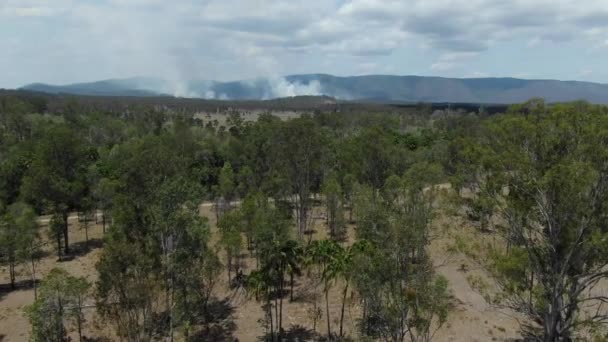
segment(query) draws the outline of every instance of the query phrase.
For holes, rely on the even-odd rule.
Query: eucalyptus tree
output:
[[[413,341],[428,341],[447,318],[448,308],[447,281],[436,274],[427,249],[431,239],[431,223],[433,216],[433,188],[426,189],[430,184],[424,182],[425,177],[412,178],[411,174],[407,173],[402,177],[391,177],[391,192],[387,194],[385,190],[379,201],[374,206],[372,190],[361,191],[357,213],[358,237],[367,239],[373,248],[368,249],[366,253],[359,254],[352,273],[352,281],[363,302],[363,310],[361,322],[361,331],[365,335],[389,341],[404,341],[407,337]],[[419,168],[415,171],[423,171],[427,168]]]
[[[343,207],[342,190],[339,183],[335,177],[328,177],[325,181],[322,189],[325,199],[327,219],[327,223],[330,232],[330,236],[334,239],[341,240],[345,238],[345,227]]]
[[[87,298],[90,285],[84,277],[74,277],[64,270],[57,268],[53,268],[43,280],[40,289],[40,294],[33,304],[26,308],[26,312],[31,324],[32,330],[30,338],[33,341],[43,341],[62,342],[66,340],[67,336],[67,330],[65,326],[65,320],[75,321],[76,327],[79,333],[80,341],[82,341],[82,313],[83,301]]]
[[[294,203],[296,214],[296,219],[298,230],[298,237],[302,238],[304,232],[307,230],[310,219],[311,196],[314,183],[316,178],[318,178],[321,171],[321,164],[324,154],[324,136],[320,133],[319,128],[311,117],[307,116],[290,120],[282,125],[277,143],[280,144],[280,149],[275,162],[278,164],[278,168],[284,170],[291,187],[291,194],[295,195]]]
[[[236,209],[225,213],[220,219],[217,225],[219,229],[220,237],[219,243],[224,249],[226,253],[226,262],[229,284],[232,280],[231,275],[233,269],[236,265],[235,274],[239,273],[240,256],[242,244],[242,237],[241,237],[243,222],[242,213]]]
[[[331,331],[331,320],[329,310],[329,292],[334,280],[338,276],[336,259],[339,259],[344,252],[342,247],[336,242],[332,240],[322,240],[318,241],[315,241],[307,247],[307,258],[311,264],[318,268],[323,286],[325,301],[325,313],[327,324],[327,337],[330,341],[333,337]]]
[[[598,284],[607,277],[606,269],[608,263],[606,226],[608,195],[608,110],[604,107],[578,103],[548,107],[541,102],[536,101],[511,110],[511,114],[492,118],[485,122],[483,135],[477,147],[477,186],[496,196],[495,214],[504,218],[506,238],[511,245],[511,249],[495,251],[494,271],[503,287],[504,303],[526,314],[533,323],[524,326],[524,333],[534,339],[545,341],[559,341],[570,340],[608,320],[608,314],[601,306],[608,298],[595,290]]]
[[[88,150],[72,129],[63,125],[56,125],[47,129],[43,134],[42,138],[38,141],[33,155],[32,162],[23,180],[21,191],[23,197],[38,208],[44,208],[53,213],[61,216],[63,238],[64,242],[64,252],[69,255],[68,224],[68,218],[69,212],[79,208],[81,199],[86,195],[87,189],[86,174],[87,164],[91,162],[91,156]]]
[[[35,266],[38,255],[37,250],[39,228],[37,220],[37,216],[32,208],[24,203],[14,203],[7,208],[7,212],[0,217],[0,250],[4,260],[8,264],[10,284],[13,289],[15,288],[16,272],[16,267],[20,264],[26,262],[30,263],[32,270],[32,276],[33,284],[36,294],[35,283]]]

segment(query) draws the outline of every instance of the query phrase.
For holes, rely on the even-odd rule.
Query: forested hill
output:
[[[99,96],[144,96],[167,95],[182,97],[196,97],[226,100],[253,100],[268,99],[302,95],[324,95],[343,100],[351,100],[386,103],[437,102],[466,103],[492,103],[509,104],[522,102],[534,97],[544,98],[548,102],[563,102],[577,100],[586,100],[593,103],[608,104],[608,84],[574,81],[544,80],[530,80],[511,78],[453,78],[414,76],[373,75],[344,77],[322,74],[306,74],[276,78],[223,82],[199,80],[178,82],[149,78],[140,78],[118,79],[58,86],[38,83],[25,86],[24,89],[56,94],[60,93]]]

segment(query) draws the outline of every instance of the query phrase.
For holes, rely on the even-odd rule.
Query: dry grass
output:
[[[435,334],[435,341],[475,341],[504,340],[517,337],[518,325],[516,320],[503,311],[489,305],[480,293],[472,288],[470,282],[471,274],[485,278],[489,276],[476,267],[475,261],[465,254],[453,251],[452,245],[456,234],[469,239],[477,239],[476,231],[465,222],[447,214],[437,216],[434,225],[439,237],[432,243],[430,250],[438,272],[449,280],[454,306],[447,323]],[[231,313],[221,322],[209,327],[199,335],[201,340],[229,340],[236,337],[239,341],[255,341],[265,332],[259,321],[264,316],[260,304],[247,296],[243,290],[228,290],[225,270],[214,294],[220,303],[232,308]],[[313,340],[326,333],[327,327],[325,312],[313,332],[311,309],[316,305],[323,309],[324,303],[319,284],[313,276],[296,279],[295,301],[290,304],[288,296],[284,299],[284,327],[293,340]],[[27,341],[29,333],[29,324],[23,313],[23,308],[33,301],[33,290],[28,286],[24,286],[15,291],[3,290],[0,294],[0,341]],[[100,255],[102,232],[100,225],[91,225],[89,232],[90,239],[97,242],[97,248],[80,252],[72,261],[58,262],[51,245],[47,246],[47,255],[41,262],[39,268],[39,278],[54,267],[60,267],[77,276],[85,276],[91,283],[96,280],[95,264]],[[87,322],[84,334],[90,337],[106,337],[113,341],[112,330],[99,321],[93,309],[89,309],[86,314]],[[353,337],[357,336],[356,325],[360,310],[356,297],[349,295],[345,318],[345,331]],[[341,300],[342,284],[336,283],[330,293],[330,319],[333,331],[337,331]],[[313,239],[322,239],[328,237],[321,208],[316,208],[313,214],[315,218]],[[70,222],[71,243],[75,248],[83,246],[84,232],[74,217]],[[210,204],[201,205],[201,214],[208,217],[213,234],[212,245],[217,242],[215,215]],[[255,267],[255,262],[245,250],[241,261],[246,274]],[[0,283],[4,289],[8,281],[8,271],[3,268],[0,272]],[[18,279],[28,281],[29,275],[27,269],[22,269]],[[351,242],[354,238],[354,227],[348,226],[348,237]],[[77,338],[72,331],[72,337]]]

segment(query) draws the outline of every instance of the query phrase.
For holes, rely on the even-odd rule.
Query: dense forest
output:
[[[235,107],[221,111],[220,119],[164,106],[138,105],[108,108],[78,97],[48,105],[48,98],[10,94],[0,96],[0,254],[8,292],[24,287],[33,289],[34,302],[23,311],[31,325],[28,337],[33,341],[65,341],[70,336],[84,340],[150,341],[154,340],[205,341],[234,339],[210,329],[216,315],[219,293],[243,293],[262,310],[257,339],[269,341],[297,340],[430,341],[445,327],[456,308],[449,280],[436,270],[439,265],[430,248],[440,236],[452,238],[443,249],[468,256],[487,277],[469,277],[473,287],[492,305],[519,318],[518,338],[542,341],[604,340],[608,318],[605,295],[608,259],[608,108],[585,103],[547,104],[537,99],[505,109],[503,113],[456,110],[419,105],[406,108],[378,107],[373,110],[339,110],[339,105],[318,106],[288,119],[269,110],[250,121]],[[85,245],[74,246],[69,220],[75,214],[88,235],[89,225],[102,225],[103,235],[94,278],[75,275],[60,265],[94,247],[87,234]],[[308,333],[297,336],[283,309],[288,305],[300,306],[305,288],[315,296],[298,325]],[[89,336],[85,311],[93,309],[109,335]],[[470,222],[475,231],[466,239],[441,223],[457,218]],[[43,258],[52,258],[57,267],[46,273],[37,268]],[[354,314],[355,328],[347,328],[344,320]],[[202,205],[211,210],[212,218],[201,215]],[[338,302],[338,311],[329,310],[330,302]]]

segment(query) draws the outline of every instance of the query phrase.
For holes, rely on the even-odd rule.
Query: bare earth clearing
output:
[[[490,306],[479,293],[472,288],[467,279],[469,275],[487,277],[466,255],[448,252],[453,241],[453,231],[475,240],[475,231],[460,220],[440,214],[434,222],[434,230],[441,232],[431,246],[431,252],[439,273],[448,279],[453,299],[453,306],[447,322],[435,335],[434,341],[504,341],[518,337],[518,322],[513,316],[504,310]],[[218,302],[224,304],[224,314],[220,321],[207,328],[200,338],[205,341],[219,341],[223,340],[256,341],[264,333],[259,321],[263,316],[260,304],[241,290],[227,291],[227,275],[225,270],[215,291]],[[0,342],[27,341],[30,329],[28,321],[23,312],[24,307],[33,302],[34,293],[30,283],[30,270],[26,267],[22,267],[18,276],[19,288],[11,292],[6,268],[0,269]],[[70,227],[70,242],[73,247],[74,259],[58,263],[52,244],[47,244],[44,249],[47,253],[38,266],[38,280],[53,267],[61,267],[76,276],[85,276],[91,283],[96,280],[95,264],[103,247],[101,225],[93,223],[89,227],[90,248],[87,253],[85,246],[85,233],[75,216],[69,219]],[[289,340],[314,340],[326,333],[327,326],[325,313],[314,329],[308,311],[317,299],[318,307],[325,307],[321,295],[321,286],[303,278],[296,279],[294,303],[290,303],[287,297],[284,303],[284,324]],[[104,337],[111,341],[117,339],[111,327],[106,326],[96,315],[92,307],[86,310],[85,336],[98,338]],[[342,283],[334,285],[330,297],[330,318],[333,330],[337,329],[340,312]],[[345,330],[356,338],[356,321],[360,309],[356,300],[351,300],[345,314]],[[315,232],[312,239],[325,238],[327,230],[321,208],[314,208]],[[209,218],[211,229],[215,232],[215,216],[210,204],[202,204],[200,213]],[[246,250],[241,261],[246,275],[256,265]],[[43,217],[40,222],[45,227],[42,234],[46,237],[47,220]],[[349,225],[349,237],[352,241],[355,229]],[[77,336],[73,330],[70,337],[77,341]],[[216,245],[215,236],[210,244]],[[87,304],[94,305],[93,298]],[[315,299],[315,292],[320,296]]]

